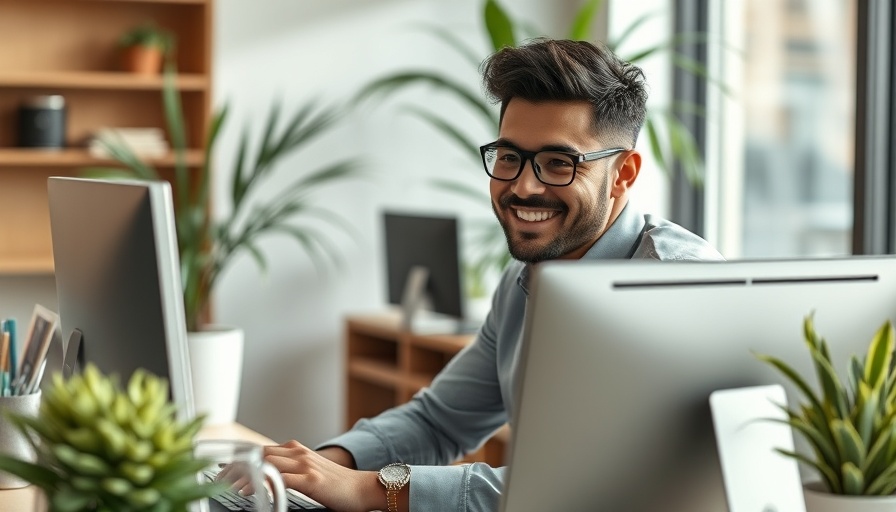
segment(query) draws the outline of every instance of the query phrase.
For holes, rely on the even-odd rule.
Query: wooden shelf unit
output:
[[[163,82],[161,76],[142,76],[120,71],[117,41],[124,32],[149,20],[174,33],[176,40],[176,65],[191,149],[186,160],[198,180],[203,156],[202,145],[206,137],[211,111],[211,88],[212,0],[0,0],[0,32],[4,38],[0,49],[0,275],[52,274],[53,267],[46,185],[49,176],[79,176],[85,167],[113,165],[113,160],[93,158],[86,150],[87,140],[100,127],[165,127],[161,95]],[[65,98],[67,114],[66,148],[49,151],[17,147],[18,106],[29,98],[45,94],[59,94]],[[147,161],[159,169],[164,179],[172,180],[173,156]]]
[[[360,419],[374,416],[385,410],[408,401],[420,389],[429,385],[436,374],[463,348],[473,340],[473,335],[431,334],[417,334],[401,329],[398,315],[383,314],[379,315],[351,315],[346,320],[346,402],[347,406],[346,429],[350,427]],[[509,439],[509,428],[505,425],[479,450],[464,457],[461,462],[485,462],[494,467],[504,466],[505,447]]]

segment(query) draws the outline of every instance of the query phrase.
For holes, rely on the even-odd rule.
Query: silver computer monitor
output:
[[[754,352],[772,354],[790,363],[805,375],[814,375],[803,337],[803,317],[814,312],[816,331],[828,340],[838,371],[844,372],[850,354],[864,355],[876,330],[896,313],[896,257],[869,257],[842,259],[681,263],[633,261],[549,262],[538,265],[529,302],[522,356],[520,394],[513,410],[514,430],[502,512],[569,510],[645,512],[715,512],[728,510],[707,397],[714,390],[761,384],[784,383],[791,405],[803,399],[777,372],[756,358]]]
[[[48,181],[49,203],[59,313],[64,337],[80,334],[83,360],[92,362],[104,372],[118,374],[124,383],[138,367],[169,379],[171,397],[178,408],[179,418],[193,417],[192,394],[186,338],[186,325],[183,307],[171,189],[167,182],[130,181],[110,181],[52,177]],[[67,365],[73,355],[71,345],[66,352]]]

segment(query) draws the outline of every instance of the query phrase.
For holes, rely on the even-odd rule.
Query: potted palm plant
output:
[[[892,324],[887,320],[875,334],[862,361],[854,355],[849,362],[847,374],[843,377],[836,372],[826,341],[815,332],[812,315],[804,320],[804,336],[817,375],[820,393],[813,391],[807,380],[785,362],[767,355],[759,355],[760,359],[776,368],[799,389],[807,401],[792,409],[782,406],[788,417],[786,422],[807,441],[813,453],[807,454],[778,449],[782,454],[796,459],[814,470],[821,477],[819,481],[805,484],[804,491],[807,512],[879,512],[896,510],[896,388],[896,372],[893,365],[894,333]]]
[[[121,66],[126,71],[146,75],[156,75],[160,73],[164,59],[171,54],[174,44],[174,37],[172,33],[159,27],[154,22],[147,22],[134,27],[123,34],[119,40],[119,45],[121,52]]]
[[[334,125],[341,113],[335,108],[318,108],[310,102],[281,121],[282,105],[274,104],[266,118],[260,139],[254,145],[246,128],[237,146],[234,165],[229,181],[229,213],[222,219],[213,219],[209,200],[213,152],[218,136],[229,118],[226,104],[212,118],[200,171],[195,176],[187,164],[187,145],[183,114],[173,68],[169,66],[164,75],[163,104],[175,159],[174,180],[177,237],[196,406],[197,411],[207,413],[209,423],[231,423],[236,417],[243,351],[243,334],[240,329],[209,325],[210,297],[223,272],[239,254],[249,254],[263,271],[267,264],[258,240],[272,234],[292,238],[319,268],[340,260],[327,235],[317,227],[320,223],[350,232],[350,227],[336,213],[313,204],[312,195],[319,189],[360,175],[354,161],[342,160],[317,166],[303,166],[290,183],[268,198],[259,193],[260,186],[274,174],[282,160],[299,151]],[[134,154],[127,145],[115,140],[103,140],[106,149],[123,167],[95,167],[87,170],[92,176],[160,179],[158,172]]]

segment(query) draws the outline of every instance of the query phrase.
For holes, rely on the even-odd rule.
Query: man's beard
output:
[[[535,263],[559,258],[585,245],[593,242],[604,228],[603,224],[607,218],[608,204],[603,202],[588,210],[581,210],[571,223],[569,218],[564,218],[564,225],[546,244],[539,246],[529,246],[525,241],[539,238],[535,234],[523,232],[516,233],[516,240],[512,230],[499,212],[497,205],[493,201],[492,206],[497,218],[503,229],[510,254],[517,260],[528,263]],[[510,193],[499,198],[500,211],[508,215],[516,215],[510,206],[519,206],[557,210],[559,215],[569,216],[569,208],[559,200],[552,201],[540,196],[523,199]]]

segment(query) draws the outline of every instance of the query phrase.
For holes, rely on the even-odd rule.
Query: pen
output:
[[[0,335],[0,395],[5,396],[9,396],[9,375],[8,371],[9,367],[9,332],[3,332]]]
[[[18,359],[16,345],[16,320],[13,318],[9,318],[4,321],[3,320],[2,331],[9,334],[9,347],[8,351],[9,355],[9,370],[8,368],[10,381],[16,380],[17,372]]]

